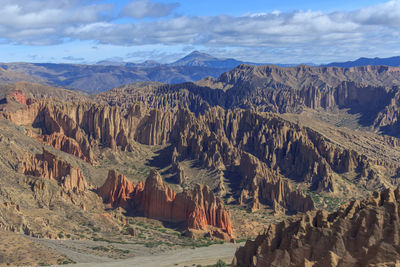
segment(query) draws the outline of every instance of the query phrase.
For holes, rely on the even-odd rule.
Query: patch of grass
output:
[[[102,246],[95,246],[97,247],[93,247],[90,249],[94,250],[108,252],[110,251],[110,249],[106,247]]]
[[[92,230],[94,232],[100,232],[101,228],[100,230],[100,227],[93,227]]]
[[[221,260],[218,260],[216,264],[212,265],[203,266],[206,267],[228,267],[232,265],[230,264],[228,264]]]
[[[73,260],[71,259],[60,259],[57,261],[58,265],[60,265],[75,264],[77,263]]]
[[[122,241],[115,241],[107,239],[100,237],[92,237],[92,240],[95,241],[101,241],[109,243],[127,244],[129,244],[128,242]]]
[[[113,250],[119,253],[125,254],[129,254],[130,252],[130,250],[115,249]]]
[[[145,247],[152,248],[156,247],[160,244],[156,242],[148,242],[143,245],[147,246]]]

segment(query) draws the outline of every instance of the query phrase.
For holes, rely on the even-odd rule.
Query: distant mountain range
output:
[[[122,85],[140,81],[153,81],[173,84],[185,82],[197,81],[205,77],[211,77],[215,78],[241,64],[262,65],[258,63],[244,62],[233,59],[220,59],[207,54],[194,51],[188,55],[174,62],[167,64],[162,64],[155,61],[146,61],[142,63],[137,63],[107,60],[100,61],[93,65],[73,64],[35,63],[0,63],[0,83],[10,83],[25,80],[53,86],[57,86],[69,89],[80,90],[89,93],[96,93],[109,90]]]
[[[377,58],[379,57],[373,58],[367,58],[363,57],[358,59],[354,61],[340,62],[335,62],[324,65],[324,66],[331,67],[331,66],[342,67],[349,68],[347,67],[365,66],[369,65],[378,66],[378,65],[393,66],[395,67],[400,66],[400,56],[393,56],[395,57],[383,58]]]
[[[142,63],[135,63],[119,61],[105,60],[97,62],[96,65],[118,66],[133,67],[143,68],[156,67],[163,65],[166,66],[203,67],[210,68],[225,68],[231,69],[241,64],[258,65],[266,65],[266,63],[261,63],[247,62],[241,61],[231,58],[217,58],[208,54],[197,51],[193,51],[193,52],[174,62],[170,63],[163,64],[156,61],[149,60]]]
[[[248,62],[239,61],[235,59],[231,58],[217,58],[205,53],[197,52],[199,51],[195,51],[190,54],[168,65],[175,66],[195,66],[202,67],[223,68],[227,68],[231,69],[241,64],[258,65],[264,65],[264,64]]]
[[[105,60],[97,62],[96,65],[120,66],[131,67],[145,68],[163,66],[161,65],[168,66],[193,67],[218,68],[225,69],[232,69],[242,64],[252,65],[256,66],[265,65],[271,65],[271,63],[259,63],[243,61],[238,60],[231,58],[218,58],[206,53],[203,53],[198,51],[194,51],[175,62],[163,64],[155,61],[149,60],[142,63],[135,63],[119,61],[112,61]],[[282,67],[290,67],[298,64],[272,64]]]
[[[142,81],[150,81],[168,83],[172,84],[177,83],[197,81],[206,77],[218,78],[221,74],[230,70],[242,64],[253,65],[257,66],[262,65],[272,65],[265,63],[265,64],[241,61],[231,58],[217,58],[205,53],[195,51],[174,62],[165,65],[155,61],[146,61],[142,63],[137,63],[107,60],[100,61],[93,65],[75,64],[31,63],[0,63],[0,84],[10,83],[20,81],[26,81],[35,82],[48,85],[83,91],[89,93],[96,93],[106,91],[125,84]],[[331,63],[323,66],[351,67],[355,66],[374,65],[400,66],[400,57],[393,57],[389,58],[361,58],[355,61]],[[281,67],[291,67],[297,64],[274,64]],[[303,65],[315,66],[315,64],[308,63]]]

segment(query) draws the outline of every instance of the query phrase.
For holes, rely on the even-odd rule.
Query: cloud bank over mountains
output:
[[[300,10],[289,12],[276,11],[268,13],[246,14],[239,16],[220,15],[216,16],[190,16],[176,13],[179,3],[164,3],[151,0],[143,0],[129,1],[121,9],[111,2],[88,0],[54,0],[50,1],[30,0],[0,0],[0,36],[2,43],[9,43],[19,45],[53,45],[73,41],[92,41],[99,44],[123,46],[163,45],[170,46],[182,45],[201,46],[213,49],[227,49],[242,53],[249,52],[249,56],[259,57],[261,53],[281,53],[306,58],[311,52],[322,57],[326,57],[359,51],[396,49],[400,43],[400,0],[393,0],[374,6],[368,6],[357,10],[347,11],[326,12],[309,10]]]

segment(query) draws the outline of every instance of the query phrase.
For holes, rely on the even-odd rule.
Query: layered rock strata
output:
[[[400,223],[400,190],[388,189],[382,192],[376,192],[366,200],[360,201],[354,201],[342,207],[338,211],[329,214],[324,211],[309,212],[299,217],[286,220],[278,224],[269,226],[267,230],[253,241],[247,241],[245,246],[237,250],[233,262],[233,266],[245,267],[250,266],[368,266],[377,265],[394,266],[400,257],[399,235]]]

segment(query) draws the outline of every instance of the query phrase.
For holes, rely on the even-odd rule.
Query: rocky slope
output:
[[[0,229],[36,237],[58,239],[68,233],[69,236],[79,237],[79,234],[73,232],[74,227],[83,221],[94,220],[94,213],[104,210],[100,198],[90,190],[92,187],[86,170],[82,171],[82,164],[71,157],[50,147],[43,148],[43,144],[28,136],[24,130],[15,126],[4,119],[0,119],[0,148],[2,152],[0,159]],[[112,228],[112,223],[107,224]]]
[[[227,239],[231,238],[233,234],[229,211],[225,208],[222,200],[214,195],[208,186],[196,185],[193,190],[185,190],[180,193],[176,193],[170,188],[165,185],[159,173],[154,170],[150,174],[145,183],[139,182],[136,186],[124,176],[114,171],[110,171],[107,179],[104,185],[100,187],[97,191],[105,203],[110,204],[114,207],[122,207],[128,210],[131,214],[140,215],[150,218],[172,223],[182,223],[190,229],[201,230],[208,230],[208,226],[213,226],[223,231],[217,231],[215,235]]]
[[[356,200],[342,207],[338,211],[329,214],[324,211],[310,212],[298,218],[294,218],[269,227],[264,233],[257,237],[255,241],[247,241],[246,245],[238,250],[233,261],[233,265],[242,267],[249,266],[369,266],[381,264],[387,266],[394,266],[400,257],[399,236],[399,223],[400,189],[394,190],[390,189],[382,192],[377,192],[367,199],[362,201]]]

